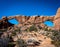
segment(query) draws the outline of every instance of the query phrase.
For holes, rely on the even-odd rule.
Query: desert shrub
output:
[[[15,44],[14,44],[10,42],[8,45],[8,47],[15,47]]]
[[[38,25],[38,28],[41,29],[42,29],[42,27]]]
[[[48,28],[47,27],[42,30],[47,31],[48,31]]]
[[[16,32],[21,33],[21,32],[20,28],[18,28],[13,31],[12,32],[12,36],[15,36],[16,34]]]
[[[54,31],[51,38],[53,41],[52,42],[56,47],[60,47],[60,31]]]
[[[29,29],[30,28],[28,28],[23,31],[25,32],[30,32]]]
[[[52,43],[53,44],[57,47],[60,47],[60,31],[57,31],[53,30],[52,32],[52,36],[50,38],[53,40]]]
[[[60,31],[54,30],[49,29],[51,30],[47,30],[47,28],[45,28],[45,32],[47,32],[45,34],[46,36],[51,38],[52,39],[51,43],[55,45],[56,47],[60,47]]]
[[[15,36],[16,34],[16,32],[12,32],[12,35],[10,36]]]
[[[22,39],[18,39],[17,43],[15,44],[19,47],[27,47],[26,44],[26,42]]]
[[[4,32],[8,30],[6,29],[0,29],[0,32]]]
[[[20,28],[18,28],[13,31],[17,32],[21,32]]]
[[[37,31],[37,29],[33,24],[29,29],[29,31]]]

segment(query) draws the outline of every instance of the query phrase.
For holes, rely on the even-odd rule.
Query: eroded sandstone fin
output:
[[[58,8],[56,15],[54,19],[60,18],[60,8]]]
[[[56,30],[60,30],[60,8],[58,8],[56,15],[54,18],[54,27]]]

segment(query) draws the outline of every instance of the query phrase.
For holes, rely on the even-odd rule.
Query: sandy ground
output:
[[[39,32],[25,32],[23,33],[21,34],[23,35],[19,34],[18,33],[18,37],[24,39],[26,41],[29,39],[35,38],[34,39],[40,42],[40,45],[38,46],[33,46],[36,47],[56,47],[52,44],[51,43],[52,40],[48,37],[38,33]],[[32,46],[31,45],[31,47],[32,47]]]

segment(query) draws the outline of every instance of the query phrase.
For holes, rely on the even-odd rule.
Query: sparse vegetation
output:
[[[53,40],[52,43],[53,44],[57,47],[60,47],[60,31],[53,31],[51,38]]]
[[[14,45],[11,41],[8,45],[8,47],[14,47],[15,45],[15,43]]]
[[[32,26],[24,30],[28,32],[35,31],[35,32],[39,30],[35,27],[37,26],[32,25]]]
[[[51,38],[53,40],[51,41],[52,43],[53,44],[57,47],[60,47],[60,29],[59,31],[48,29],[48,27],[47,27],[43,29],[41,29],[43,33],[43,35],[47,35],[46,36]],[[26,42],[22,39],[21,38],[17,40],[15,44],[13,44],[14,42],[15,41],[9,42],[8,47],[15,47],[13,46],[17,45],[17,47],[27,47],[26,44]],[[36,26],[34,25],[30,26],[32,27],[26,29],[25,31],[29,32],[33,31],[37,32],[38,30]],[[12,28],[12,32],[10,33],[12,33],[10,37],[7,38],[9,38],[13,36],[16,36],[17,35],[16,32],[21,33],[21,32],[20,28],[15,29],[13,30]],[[0,32],[5,32],[6,31],[7,33],[7,30],[0,30]],[[12,37],[12,39],[13,39],[13,38]],[[13,43],[12,44],[12,42],[13,42]]]
[[[26,42],[22,39],[18,39],[18,41],[16,43],[17,46],[20,47],[27,47],[26,44]]]
[[[52,45],[53,43],[56,47],[60,47],[60,31],[52,30],[48,30],[50,31],[46,31],[46,36],[50,37],[52,39],[51,43],[52,41]]]
[[[0,32],[4,32],[8,30],[6,29],[0,29]]]
[[[36,25],[32,25],[29,29],[29,31],[38,31],[36,27],[34,26]]]
[[[21,32],[20,28],[18,28],[13,31],[17,32]]]

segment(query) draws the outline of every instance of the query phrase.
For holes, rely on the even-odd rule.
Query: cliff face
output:
[[[0,27],[5,27],[6,26],[6,27],[12,26],[13,24],[10,23],[8,22],[9,19],[13,19],[13,18],[16,19],[19,23],[18,26],[30,25],[31,24],[39,25],[42,26],[44,29],[45,25],[43,24],[43,22],[48,20],[52,21],[54,23],[54,29],[56,29],[59,30],[60,29],[60,24],[59,24],[60,23],[59,20],[60,20],[60,8],[59,7],[56,14],[56,16],[38,16],[38,15],[37,16],[23,16],[23,15],[20,15],[20,16],[11,16],[7,18],[5,17],[5,18],[2,18],[2,20],[0,20],[0,23],[1,23],[0,25]],[[1,25],[3,23],[3,25]],[[4,20],[4,19],[6,19]],[[6,24],[4,25],[4,24]]]
[[[58,30],[60,29],[60,7],[57,11],[56,15],[54,19],[54,26],[55,24],[54,28]]]

